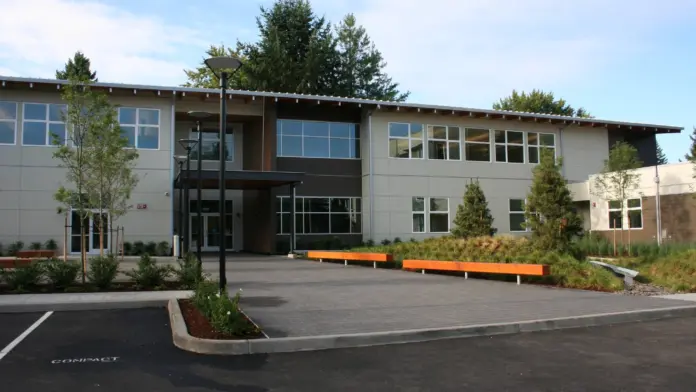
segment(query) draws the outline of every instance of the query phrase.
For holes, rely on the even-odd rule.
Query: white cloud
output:
[[[0,69],[0,75],[9,68],[22,70],[22,76],[54,78],[55,69],[59,69],[79,49],[91,59],[93,69],[97,70],[100,81],[110,81],[151,84],[180,84],[183,80],[183,69],[189,67],[182,57],[185,49],[192,49],[201,53],[208,44],[196,30],[169,24],[155,17],[136,15],[111,6],[92,2],[78,2],[66,0],[26,0],[22,1],[0,0],[0,25],[2,29],[0,36],[0,64],[6,69]]]

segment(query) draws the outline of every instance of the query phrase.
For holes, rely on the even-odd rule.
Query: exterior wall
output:
[[[656,136],[651,133],[632,132],[630,129],[625,131],[611,131],[609,137],[609,148],[611,149],[616,142],[623,141],[628,143],[636,148],[639,158],[643,164],[643,166],[654,166],[657,162],[657,145]]]
[[[46,146],[21,146],[23,103],[63,103],[59,93],[0,89],[0,100],[18,103],[16,134],[16,146],[0,145],[0,223],[0,243],[5,244],[20,240],[27,246],[32,242],[44,242],[49,239],[55,239],[62,247],[64,228],[63,216],[56,213],[58,203],[52,198],[59,185],[70,186],[65,180],[65,171],[57,167],[58,162],[52,158],[54,148]],[[172,140],[171,136],[172,98],[159,98],[151,96],[122,96],[114,95],[110,97],[114,104],[132,107],[158,109],[160,113],[159,150],[138,150],[140,156],[135,171],[141,179],[133,194],[131,200],[133,205],[144,203],[149,207],[141,210],[133,209],[114,223],[125,228],[126,241],[171,241],[172,211],[171,185],[172,181],[171,150]]]

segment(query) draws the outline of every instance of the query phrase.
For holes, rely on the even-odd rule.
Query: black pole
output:
[[[291,184],[291,216],[290,241],[289,252],[290,254],[294,253],[295,249],[296,237],[296,189],[295,184]]]
[[[184,225],[185,231],[183,255],[189,253],[190,237],[190,193],[189,177],[190,169],[190,155],[191,147],[186,148],[187,153],[186,158],[186,165],[185,198],[185,204],[184,209],[185,213],[184,218]]]
[[[182,254],[183,228],[183,183],[182,185],[183,179],[183,161],[178,161],[179,169],[180,169],[179,174],[179,223],[178,227],[179,237],[179,258]]]
[[[202,210],[202,187],[201,183],[202,175],[202,138],[201,121],[197,121],[198,141],[197,174],[198,172],[197,191],[197,211],[198,223],[197,254],[198,259],[200,264],[202,261],[202,249],[203,233]]]
[[[225,197],[226,185],[225,181],[226,167],[225,141],[226,131],[226,88],[228,73],[223,71],[220,78],[221,95],[220,112],[219,147],[219,208],[220,212],[219,233],[219,270],[220,276],[219,281],[221,293],[226,289],[226,277],[225,272],[226,262],[225,229],[226,231],[225,216]]]

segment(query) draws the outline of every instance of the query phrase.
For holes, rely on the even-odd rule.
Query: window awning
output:
[[[298,184],[302,183],[305,174],[298,172],[264,171],[234,170],[229,170],[225,172],[225,189],[252,190],[266,189],[288,185]],[[190,189],[195,189],[198,183],[199,175],[197,170],[182,170],[175,180],[175,188],[181,189],[187,181]],[[219,189],[219,171],[213,170],[202,170],[200,177],[202,189]]]

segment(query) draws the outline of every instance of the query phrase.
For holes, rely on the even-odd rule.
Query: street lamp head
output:
[[[208,112],[200,111],[189,111],[187,114],[191,117],[197,119],[203,119],[211,117],[213,114]]]
[[[207,66],[213,70],[217,70],[222,71],[222,70],[229,71],[234,71],[238,69],[242,64],[242,63],[238,58],[229,56],[221,56],[217,57],[212,57],[205,60],[204,61]]]
[[[189,151],[193,149],[193,147],[199,142],[195,139],[181,139],[180,138],[179,143],[185,150]]]

